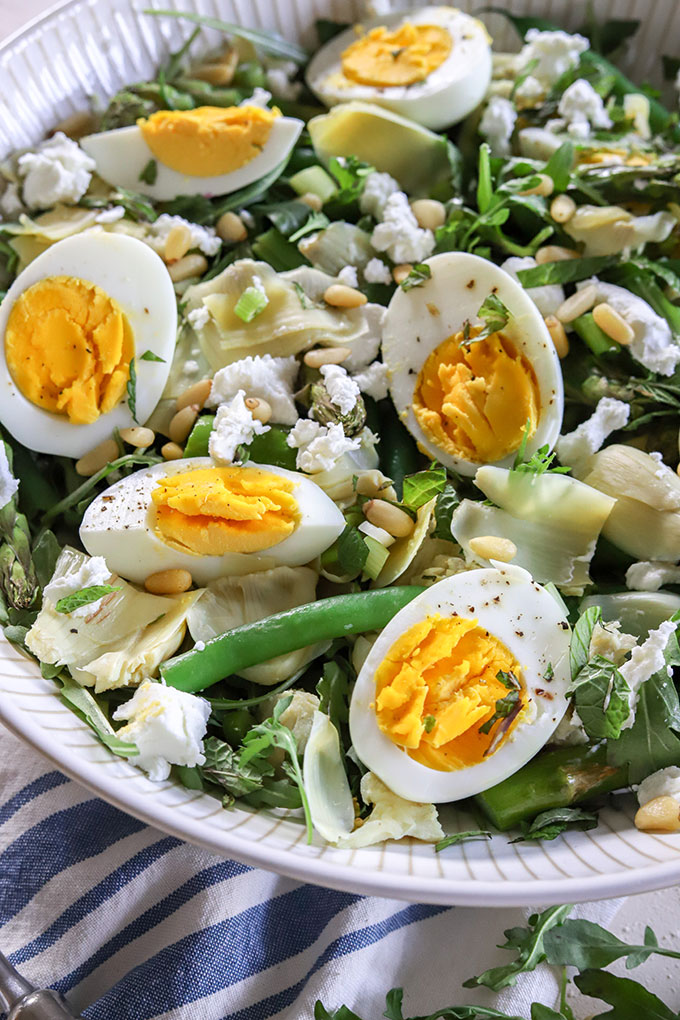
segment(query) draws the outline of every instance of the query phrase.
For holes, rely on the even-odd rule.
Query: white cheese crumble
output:
[[[337,279],[340,284],[354,288],[358,287],[358,283],[357,268],[352,265],[345,265],[340,271],[337,276]]]
[[[526,292],[531,298],[543,316],[553,315],[565,299],[564,290],[560,284],[551,284],[532,288],[525,288]],[[536,261],[532,256],[522,257],[512,256],[504,261],[500,267],[518,282],[518,272],[536,267]]]
[[[101,211],[97,214],[95,222],[101,224],[107,224],[116,222],[125,217],[125,210],[123,206],[117,205]]]
[[[352,379],[362,393],[366,394],[376,401],[384,400],[388,394],[388,378],[387,367],[383,362],[375,361],[361,371],[352,375]]]
[[[229,403],[221,404],[217,411],[214,426],[209,439],[209,452],[214,461],[221,464],[232,464],[239,445],[252,443],[253,438],[270,430],[269,426],[253,418],[251,411],[244,405],[245,391],[241,389]]]
[[[360,439],[346,437],[342,426],[338,424],[323,425],[310,419],[299,419],[287,438],[288,446],[297,449],[296,468],[310,474],[331,470],[340,457],[348,452],[360,449],[361,445]]]
[[[73,141],[61,132],[57,132],[54,136],[41,144],[36,151],[25,153],[17,160],[17,171],[23,182],[22,192],[25,205],[32,209],[47,209],[60,202],[72,204],[78,202],[88,189],[96,163]]]
[[[492,96],[485,109],[479,125],[479,132],[488,142],[494,156],[508,156],[511,150],[510,142],[517,118],[517,112],[513,103],[509,100],[500,96]]]
[[[364,268],[363,273],[364,279],[366,283],[370,283],[390,285],[393,282],[391,270],[384,261],[373,256],[369,261]]]
[[[640,561],[630,565],[626,572],[626,585],[629,590],[654,592],[659,590],[664,584],[680,584],[680,566],[673,563],[658,561]]]
[[[578,34],[571,34],[561,31],[541,31],[533,27],[526,33],[524,46],[519,56],[518,63],[520,70],[526,68],[529,63],[535,60],[539,63],[530,71],[534,77],[548,87],[554,85],[563,74],[578,64],[581,54],[589,48],[589,40]]]
[[[293,425],[298,419],[293,396],[294,386],[299,367],[295,356],[275,357],[268,354],[262,356],[249,356],[218,370],[214,376],[208,406],[214,407],[231,399],[242,389],[248,397],[266,400],[272,408],[272,420],[277,423]]]
[[[192,328],[195,330],[200,330],[211,320],[211,314],[207,306],[203,304],[187,313],[187,320]]]
[[[609,397],[605,397],[600,399],[592,416],[577,427],[573,432],[559,437],[556,444],[557,453],[562,464],[572,467],[598,451],[611,433],[621,428],[628,422],[630,414],[630,404]]]
[[[19,187],[16,182],[8,182],[2,196],[0,196],[0,212],[5,220],[11,220],[16,218],[24,211],[24,206],[20,196]]]
[[[514,95],[514,99],[517,106],[523,108],[533,108],[542,104],[546,96],[546,86],[539,79],[532,75],[528,75],[515,90]]]
[[[396,180],[387,173],[373,172],[366,177],[363,190],[359,202],[361,212],[372,216],[378,221],[382,219],[387,200],[394,194],[399,192],[400,188]]]
[[[339,409],[342,415],[348,414],[353,410],[360,395],[359,387],[342,366],[330,364],[321,366],[320,370],[324,383],[332,404]]]
[[[159,218],[147,227],[149,237],[145,239],[159,254],[163,252],[168,235],[174,227],[181,226],[187,227],[191,234],[191,240],[190,247],[199,249],[204,255],[213,256],[218,252],[222,243],[214,228],[201,226],[191,222],[179,216],[172,216],[168,214],[162,214]]]
[[[680,767],[672,766],[660,770],[645,778],[639,785],[636,790],[638,801],[641,806],[660,796],[669,796],[680,802]]]
[[[150,680],[144,680],[130,700],[117,708],[112,717],[116,720],[127,720],[127,724],[116,732],[121,739],[136,744],[140,754],[129,760],[148,773],[150,779],[157,782],[164,780],[169,776],[171,764],[193,767],[204,763],[203,742],[211,709],[209,702],[202,698]]]
[[[274,96],[286,100],[293,101],[297,99],[303,87],[302,82],[293,80],[299,68],[295,62],[284,60],[269,60],[265,74],[266,82],[269,89]]]
[[[386,252],[395,264],[421,262],[431,254],[435,246],[435,240],[432,231],[420,228],[405,193],[398,191],[389,196],[383,210],[382,221],[374,228],[371,238],[371,244],[376,251]]]
[[[60,600],[84,589],[94,586],[106,585],[111,583],[112,572],[108,567],[104,558],[100,556],[87,558],[78,570],[53,578],[43,590],[43,599],[54,605]],[[73,610],[69,616],[85,618],[90,616],[97,611],[101,604],[102,598]]]
[[[264,108],[267,108],[272,96],[271,92],[259,86],[256,86],[251,96],[241,101],[240,106],[256,106]]]
[[[558,113],[566,122],[568,133],[576,138],[588,138],[591,128],[612,128],[612,121],[606,111],[602,97],[597,93],[589,82],[584,79],[578,79],[566,89],[561,98],[558,107]]]
[[[657,629],[651,631],[642,645],[636,647],[632,650],[630,659],[620,667],[619,672],[630,688],[628,698],[630,713],[621,728],[628,729],[632,727],[635,719],[635,711],[641,687],[655,674],[664,669],[671,670],[666,665],[664,653],[669,640],[676,629],[676,624],[670,620],[662,622]]]
[[[605,624],[597,622],[593,629],[589,649],[589,657],[599,655],[618,666],[622,664],[630,651],[637,646],[637,638],[620,630],[621,625],[619,621],[613,621]]]
[[[0,439],[0,508],[4,508],[14,496],[18,490],[19,482],[13,475],[9,465],[5,444]]]

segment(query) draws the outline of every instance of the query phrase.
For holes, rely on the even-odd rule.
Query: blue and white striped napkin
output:
[[[522,910],[480,910],[408,904],[305,885],[202,851],[149,827],[100,800],[53,769],[35,752],[2,728],[0,738],[0,947],[22,974],[40,987],[55,987],[89,1020],[310,1020],[318,998],[330,1009],[345,1003],[367,1020],[382,1016],[387,991],[398,984],[406,989],[405,1014],[428,1013],[441,1006],[476,1001],[528,1016],[531,1001],[553,1004],[557,986],[551,974],[530,975],[502,998],[461,990],[462,979],[511,958],[495,949],[504,929],[523,922]],[[584,908],[585,915],[606,925],[619,904],[612,901]]]

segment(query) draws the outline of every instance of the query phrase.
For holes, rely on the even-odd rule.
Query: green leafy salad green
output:
[[[366,28],[319,21],[315,52],[272,35],[183,11],[140,11],[139,18],[175,18],[186,39],[149,81],[132,82],[0,164],[0,374],[0,619],[6,638],[36,660],[44,677],[108,748],[159,781],[168,777],[233,805],[288,813],[305,826],[307,838],[350,849],[413,836],[444,856],[463,842],[554,840],[566,830],[592,830],[608,798],[636,792],[640,831],[680,832],[680,476],[680,129],[675,100],[629,80],[617,66],[625,48],[636,45],[638,22],[589,19],[579,33],[513,15],[519,52],[498,52],[477,20],[446,6],[392,14]],[[624,955],[630,968],[660,950],[649,933],[643,947],[627,947],[560,907],[507,937],[518,961],[473,980],[498,990],[541,961],[578,966],[577,986],[617,1007],[626,995],[644,1012],[650,993],[598,968]],[[444,804],[470,809],[470,823],[451,832]],[[472,1007],[449,1007],[437,1017],[502,1016]],[[354,1013],[317,1006],[316,1016],[352,1020]],[[402,1019],[401,993],[394,991],[385,1016]],[[532,1017],[570,1017],[565,1000],[559,1012],[537,1007]],[[222,33],[219,48],[206,50],[205,29]]]

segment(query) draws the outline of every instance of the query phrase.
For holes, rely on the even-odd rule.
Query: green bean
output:
[[[233,629],[212,639],[200,649],[195,648],[162,664],[161,674],[168,685],[187,692],[201,691],[222,679],[246,668],[309,645],[310,641],[319,642],[382,628],[404,607],[425,589],[415,586],[397,586],[383,589],[330,597]]]

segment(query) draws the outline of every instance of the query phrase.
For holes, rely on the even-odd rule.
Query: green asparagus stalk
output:
[[[5,506],[0,509],[0,583],[8,605],[16,609],[28,609],[34,601],[38,588],[38,584],[31,556],[30,533],[26,517],[19,512],[16,493]],[[9,446],[5,444],[9,465],[12,466],[12,452]]]
[[[628,782],[627,767],[615,767],[608,764],[604,746],[595,747],[580,745],[544,752],[507,779],[475,797],[477,804],[499,830],[506,831],[548,809],[569,806],[627,786]]]

